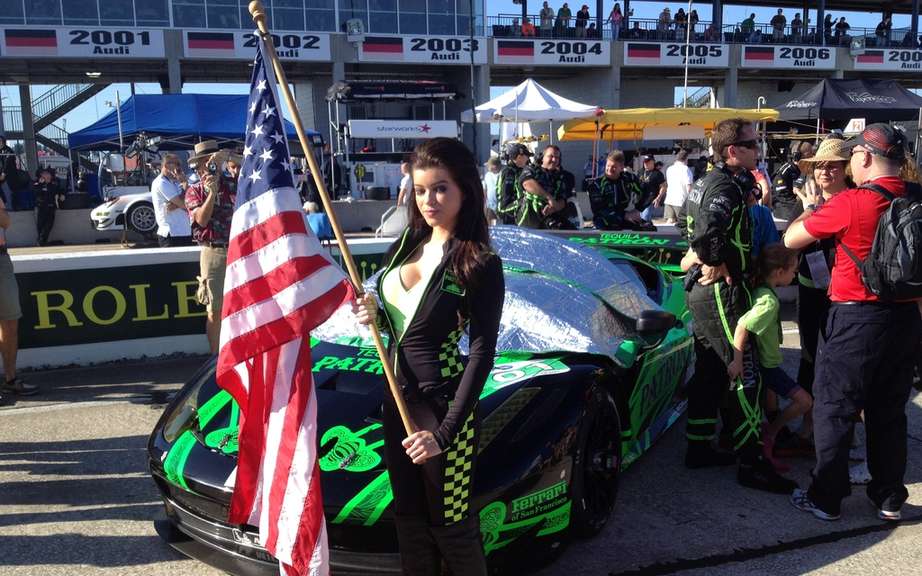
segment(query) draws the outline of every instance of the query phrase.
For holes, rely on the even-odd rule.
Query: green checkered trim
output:
[[[458,347],[458,343],[463,331],[459,328],[449,334],[446,340],[440,348],[438,357],[441,365],[441,375],[443,378],[450,379],[462,373],[464,369]]]
[[[448,524],[459,522],[466,517],[470,500],[470,485],[472,476],[473,458],[475,447],[474,439],[475,431],[473,424],[474,410],[472,410],[463,427],[457,435],[445,457],[445,463],[443,494],[443,500],[445,519]]]

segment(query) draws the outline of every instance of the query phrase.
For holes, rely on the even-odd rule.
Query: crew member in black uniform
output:
[[[513,142],[506,145],[506,153],[507,163],[500,173],[497,185],[497,214],[502,224],[515,224],[519,199],[523,193],[519,179],[523,170],[528,164],[533,153],[523,144]]]
[[[803,212],[802,203],[794,191],[795,181],[802,176],[799,166],[799,161],[813,156],[814,152],[813,144],[807,140],[793,144],[789,158],[774,174],[772,180],[772,193],[771,204],[773,208],[773,216],[790,221],[795,219]]]
[[[796,483],[779,475],[761,453],[761,431],[760,380],[754,346],[750,343],[744,351],[744,371],[731,385],[727,371],[734,354],[733,333],[740,318],[751,306],[745,279],[751,268],[752,227],[746,201],[755,185],[751,172],[758,158],[758,143],[753,125],[743,119],[732,119],[718,123],[712,134],[712,146],[719,161],[715,168],[694,184],[685,206],[687,231],[691,253],[696,262],[690,269],[686,278],[686,302],[693,319],[696,357],[695,372],[689,387],[686,465],[692,468],[730,463],[727,458],[712,447],[719,408],[728,392],[725,426],[731,431],[735,450],[739,459],[738,482],[744,486],[788,495],[797,487]]]
[[[593,215],[593,222],[596,228],[601,230],[642,229],[644,224],[639,211],[635,208],[643,196],[643,191],[640,183],[636,176],[624,171],[625,163],[624,153],[619,150],[613,150],[607,156],[603,176],[590,181],[588,188],[590,203]]]
[[[521,172],[520,181],[523,193],[520,197],[516,223],[521,226],[532,228],[551,229],[576,229],[576,208],[568,201],[575,193],[574,187],[575,182],[560,169],[561,161],[560,149],[555,145],[549,145],[544,149],[541,159],[541,166],[529,165]]]
[[[643,169],[640,176],[640,181],[643,194],[640,204],[636,208],[641,211],[641,216],[644,220],[652,221],[653,217],[653,209],[662,205],[667,189],[665,176],[662,171],[657,168],[654,156],[650,155],[645,155],[643,159]]]
[[[378,277],[377,291],[383,305],[379,315],[374,299],[366,295],[355,306],[359,321],[367,324],[381,316],[390,336],[390,353],[401,389],[417,431],[407,437],[393,398],[386,393],[384,407],[385,452],[394,499],[395,522],[404,574],[439,576],[443,559],[454,576],[487,574],[477,512],[471,508],[471,493],[480,426],[477,402],[493,362],[504,296],[504,282],[500,258],[491,251],[485,214],[483,191],[474,158],[464,145],[454,139],[437,138],[418,146],[411,160],[416,201],[410,203],[408,228],[390,252],[387,269]],[[470,356],[465,360],[459,353],[458,342],[464,332],[468,332]]]
[[[63,202],[63,193],[58,187],[53,172],[50,168],[44,167],[39,170],[37,179],[32,186],[36,209],[36,220],[39,246],[44,246],[48,243],[50,234],[54,224],[56,210],[59,204]]]

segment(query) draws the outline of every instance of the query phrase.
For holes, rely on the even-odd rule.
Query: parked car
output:
[[[494,365],[480,398],[482,426],[473,498],[491,571],[520,574],[528,567],[550,561],[571,537],[596,534],[611,519],[620,472],[641,456],[684,410],[684,381],[693,354],[682,283],[643,260],[611,249],[598,249],[517,228],[497,227],[491,231],[495,251],[502,257],[507,291]],[[363,329],[357,326],[347,304],[311,335],[313,370],[318,399],[319,463],[333,568],[340,572],[399,573],[399,560],[390,504],[392,497],[383,450],[381,407],[385,387],[380,362]],[[152,433],[148,446],[150,471],[163,499],[167,520],[158,523],[158,532],[181,551],[235,574],[278,574],[278,564],[259,543],[256,527],[226,522],[236,469],[238,409],[228,393],[215,386],[214,359],[206,363],[171,401]]]
[[[96,230],[103,231],[128,229],[145,236],[150,236],[156,233],[157,227],[151,194],[149,191],[140,193],[129,193],[121,195],[111,195],[101,204],[93,209],[90,214],[91,223]]]

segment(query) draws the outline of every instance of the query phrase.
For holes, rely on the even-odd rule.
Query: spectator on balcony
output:
[[[523,20],[521,27],[521,35],[524,37],[536,37],[536,31],[535,27],[531,22],[529,18],[525,17]]]
[[[540,20],[540,28],[542,36],[550,36],[554,17],[554,10],[550,8],[547,1],[545,1],[539,14]],[[524,23],[523,28],[524,30]]]
[[[826,14],[823,24],[823,32],[826,43],[830,42],[832,39],[832,35],[833,19],[831,14]]]
[[[783,14],[783,9],[779,8],[776,14],[770,21],[770,25],[772,26],[773,36],[773,42],[779,42],[783,41],[784,31],[786,24],[786,18]]]
[[[512,18],[512,22],[510,28],[510,35],[514,37],[522,37],[522,27],[520,23],[518,18]]]
[[[657,35],[658,39],[665,39],[668,30],[672,24],[672,19],[670,9],[666,6],[659,16],[657,23]]]
[[[615,3],[613,8],[609,16],[608,21],[611,25],[612,29],[612,35],[613,41],[618,41],[623,21],[623,14],[621,8],[620,3]],[[635,21],[635,28],[638,24]]]
[[[632,27],[628,30],[625,33],[626,38],[635,40],[640,39],[645,37],[645,33],[646,31],[640,28],[640,22],[634,21]]]
[[[696,27],[700,19],[697,11],[693,9],[689,15],[689,24],[691,28],[691,37],[693,40],[695,39]]]
[[[565,2],[557,13],[555,23],[555,34],[559,36],[566,35],[566,32],[569,27],[569,21],[572,15],[567,3]]]
[[[596,27],[596,22],[591,22],[587,30],[587,38],[600,38],[599,30]]]
[[[848,40],[848,30],[850,29],[850,25],[846,21],[846,19],[843,15],[835,25],[835,37],[834,37],[836,44],[845,44]]]
[[[718,42],[721,40],[720,36],[720,32],[716,24],[712,22],[707,28],[704,33],[704,40],[708,42]]]
[[[879,47],[884,47],[888,46],[892,27],[891,15],[885,14],[881,22],[877,26],[875,30],[876,44]]]
[[[588,6],[584,4],[581,9],[577,13],[575,22],[576,28],[576,36],[579,38],[586,38],[586,29],[590,16]]]
[[[755,14],[751,13],[749,17],[740,23],[739,30],[747,42],[753,42],[755,39]]]
[[[796,13],[794,18],[791,22],[791,28],[792,40],[794,43],[798,43],[802,42],[803,35],[804,23],[801,19],[800,13]]]
[[[688,23],[688,17],[683,8],[679,8],[674,17],[675,33],[676,40],[680,40],[684,41],[686,37],[686,30]]]

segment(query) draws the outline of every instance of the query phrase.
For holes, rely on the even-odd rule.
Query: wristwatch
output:
[[[817,205],[812,203],[805,206],[805,210],[807,210],[816,211],[817,207]]]

